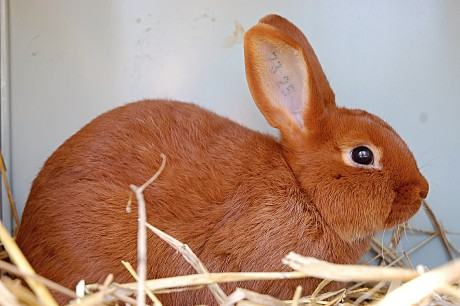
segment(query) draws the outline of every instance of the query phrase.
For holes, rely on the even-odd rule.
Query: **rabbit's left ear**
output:
[[[250,90],[257,105],[271,126],[279,129],[284,137],[291,137],[295,134],[306,132],[312,129],[328,111],[331,107],[335,107],[334,95],[311,47],[303,34],[291,23],[278,15],[269,15],[260,20],[259,24],[246,31],[244,42],[246,74]]]

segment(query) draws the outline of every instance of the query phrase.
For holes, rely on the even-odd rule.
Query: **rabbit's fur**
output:
[[[158,179],[145,190],[148,222],[189,245],[211,272],[226,271],[273,271],[286,270],[280,260],[290,251],[338,263],[355,263],[367,250],[370,238],[375,232],[405,221],[417,211],[428,190],[428,184],[419,171],[410,150],[392,128],[379,118],[364,111],[336,107],[333,94],[312,49],[303,35],[296,27],[280,16],[268,15],[245,34],[245,52],[247,79],[255,101],[269,123],[280,130],[281,140],[248,129],[236,123],[192,104],[160,100],[141,101],[117,108],[96,118],[60,146],[47,161],[33,184],[25,209],[17,241],[38,273],[72,288],[82,278],[89,282],[100,281],[113,272],[117,282],[133,281],[119,261],[125,260],[136,266],[137,209],[135,202],[131,213],[126,212],[130,184],[141,185],[159,168],[161,152],[167,156],[166,168]],[[170,247],[154,235],[148,234],[148,279],[194,273],[191,267]],[[306,293],[311,292],[320,281],[312,279],[298,280],[248,282],[222,285],[229,294],[237,285],[282,298],[291,298],[297,285],[301,285]],[[159,296],[166,305],[215,304],[207,289]],[[356,165],[349,161],[349,149],[365,144],[374,151],[376,162],[371,166]],[[279,64],[285,75],[277,76]],[[280,61],[273,67],[272,60]]]

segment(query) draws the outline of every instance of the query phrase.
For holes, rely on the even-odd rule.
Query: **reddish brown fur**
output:
[[[117,108],[98,117],[69,139],[53,153],[34,182],[27,203],[17,241],[38,273],[72,288],[82,277],[88,282],[100,281],[111,272],[119,282],[133,281],[119,262],[124,259],[136,266],[137,212],[125,213],[130,184],[142,184],[156,171],[160,163],[160,152],[167,156],[167,166],[157,181],[145,191],[148,221],[191,247],[211,271],[268,271],[285,270],[280,259],[290,251],[339,263],[355,263],[366,250],[370,237],[377,231],[407,220],[419,208],[420,200],[428,191],[428,184],[418,171],[414,158],[405,144],[393,130],[380,119],[366,112],[335,107],[332,93],[311,48],[300,42],[310,67],[315,106],[305,113],[309,128],[292,137],[284,133],[281,141],[246,128],[192,104],[168,101],[142,101]],[[148,240],[148,278],[155,278],[194,273],[188,264],[166,244],[150,234]],[[374,143],[383,151],[382,170],[356,168],[343,164],[340,147],[344,145],[358,145],[364,143]],[[224,285],[229,294],[237,285],[283,298],[291,297],[297,285],[302,285],[305,292],[311,292],[319,281],[308,279],[295,281],[251,282]],[[212,296],[205,290],[160,296],[165,305],[213,304]],[[286,32],[298,31],[294,26],[278,16],[269,16],[260,21]],[[251,85],[253,93],[259,89]]]

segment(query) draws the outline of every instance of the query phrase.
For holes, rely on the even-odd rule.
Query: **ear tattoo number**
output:
[[[281,90],[281,91],[284,96],[288,96],[290,93],[295,91],[295,89],[294,85],[291,84],[289,85],[284,89]]]
[[[289,83],[289,78],[288,76],[284,76],[283,75],[282,80],[278,81],[277,82],[278,87],[283,86],[281,85],[285,85]]]
[[[276,51],[273,51],[271,55],[267,60],[270,64],[270,72],[275,75],[277,80],[276,84],[280,91],[283,96],[287,96],[291,94],[293,92],[295,92],[295,87],[291,82],[289,77],[285,72],[283,68],[283,65]]]

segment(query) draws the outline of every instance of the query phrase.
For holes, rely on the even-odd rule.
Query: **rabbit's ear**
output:
[[[259,24],[246,31],[244,42],[246,74],[250,90],[255,101],[261,111],[272,126],[279,129],[283,135],[289,137],[298,132],[308,131],[313,128],[320,119],[327,113],[328,109],[335,107],[334,94],[330,87],[313,50],[302,32],[286,19],[276,15],[269,15],[260,20]]]

